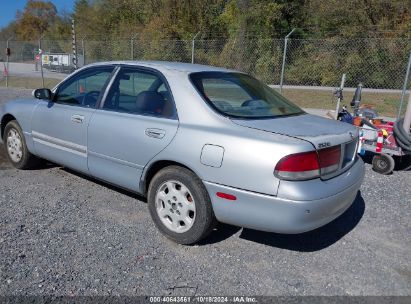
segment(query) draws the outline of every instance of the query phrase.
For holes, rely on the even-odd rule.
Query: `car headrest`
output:
[[[219,109],[223,111],[228,111],[233,110],[233,108],[231,104],[225,101],[213,101],[213,104]]]
[[[165,103],[165,99],[164,98],[160,93],[153,91],[143,91],[136,96],[136,107],[138,112],[148,113],[161,114],[162,114],[163,108]]]

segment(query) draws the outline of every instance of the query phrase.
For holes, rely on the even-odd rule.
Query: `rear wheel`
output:
[[[201,180],[192,172],[188,169],[176,166],[170,166],[158,172],[153,178],[150,184],[148,192],[148,205],[151,216],[158,229],[166,236],[177,243],[184,244],[193,244],[206,237],[212,230],[215,227],[216,221],[212,208],[209,196]]]
[[[385,175],[389,174],[393,172],[395,166],[395,162],[393,158],[390,155],[386,154],[376,154],[373,158],[372,163],[373,169],[377,172]]]
[[[15,168],[22,169],[26,169],[31,168],[37,165],[40,161],[35,156],[28,151],[24,136],[22,131],[18,123],[14,120],[8,123],[5,128],[4,135],[4,144],[7,156],[9,160]]]

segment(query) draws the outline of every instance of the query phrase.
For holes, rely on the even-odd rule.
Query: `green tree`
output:
[[[349,38],[360,37],[394,37],[409,35],[411,28],[411,4],[409,0],[392,0],[388,1],[374,0],[348,0],[344,1],[334,0],[327,1],[319,0],[311,0],[306,2],[305,9],[307,15],[304,26],[306,31],[313,37],[323,38],[326,37],[345,37]]]
[[[37,1],[33,0],[29,0],[26,5],[23,12],[18,11],[16,17],[16,26],[15,30],[18,37],[24,40],[30,40],[35,37],[39,37],[44,34],[51,24],[53,24],[56,18],[57,12],[56,8],[51,2]]]

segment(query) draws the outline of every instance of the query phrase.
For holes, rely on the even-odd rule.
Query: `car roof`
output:
[[[133,65],[157,69],[161,72],[170,71],[175,71],[189,73],[207,71],[233,72],[234,70],[223,68],[205,65],[186,63],[181,62],[159,61],[110,61],[106,62],[100,62],[87,65],[88,67],[93,66],[102,66],[111,64],[126,65]]]

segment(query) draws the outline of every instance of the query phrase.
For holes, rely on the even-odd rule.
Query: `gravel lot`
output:
[[[390,176],[379,175],[366,166],[366,179],[352,207],[339,218],[322,228],[300,235],[280,235],[221,225],[204,243],[194,246],[181,246],[166,240],[152,224],[144,199],[63,168],[51,165],[37,170],[23,171],[13,170],[5,160],[2,145],[0,148],[0,295],[221,295],[411,295],[411,172],[396,171]],[[0,88],[0,102],[19,96],[27,96],[31,91]]]

